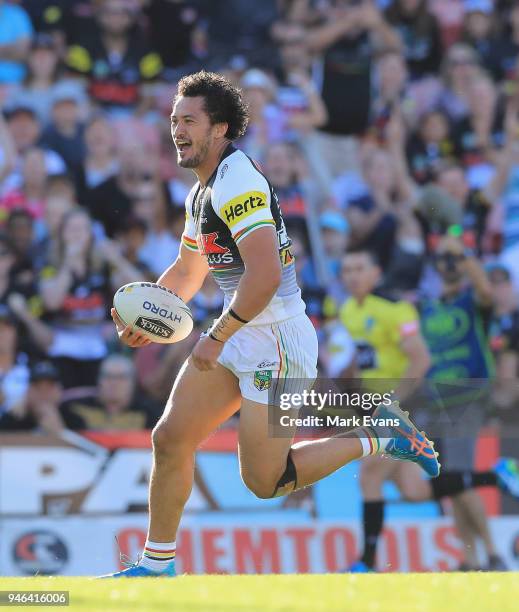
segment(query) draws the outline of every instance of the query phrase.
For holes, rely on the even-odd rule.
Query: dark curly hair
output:
[[[179,82],[177,95],[173,101],[173,106],[179,96],[190,97],[203,97],[205,101],[205,109],[212,125],[219,123],[228,123],[228,128],[225,137],[232,141],[244,135],[249,121],[248,107],[242,97],[241,90],[236,87],[225,77],[216,73],[202,71],[182,77]]]

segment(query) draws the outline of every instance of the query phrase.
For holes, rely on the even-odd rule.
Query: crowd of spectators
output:
[[[202,68],[222,72],[242,88],[250,110],[250,128],[237,145],[260,162],[277,191],[293,246],[298,276],[309,315],[320,333],[321,372],[329,374],[334,352],[349,345],[336,313],[348,295],[340,270],[345,251],[352,248],[369,249],[381,263],[383,290],[410,302],[437,298],[442,286],[436,263],[438,241],[447,233],[456,244],[452,256],[476,255],[493,288],[493,306],[487,340],[497,364],[500,407],[509,409],[519,397],[519,1],[505,0],[0,0],[0,430],[25,429],[141,428],[154,426],[176,373],[200,333],[221,309],[223,297],[210,277],[192,303],[196,331],[180,345],[151,345],[133,352],[119,344],[109,314],[113,293],[122,284],[140,279],[154,280],[177,254],[184,223],[184,199],[196,177],[176,166],[168,119],[177,81],[182,75]]]

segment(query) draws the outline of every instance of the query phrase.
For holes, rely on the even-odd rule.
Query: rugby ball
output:
[[[193,319],[189,308],[174,292],[158,284],[146,282],[134,282],[122,286],[114,295],[113,305],[119,317],[124,324],[138,329],[153,342],[166,344],[179,342],[187,337],[193,329]]]

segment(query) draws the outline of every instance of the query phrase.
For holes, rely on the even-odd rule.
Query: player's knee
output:
[[[264,499],[268,499],[285,495],[292,492],[297,486],[297,473],[295,465],[290,452],[289,452],[283,469],[274,470],[268,471],[264,470],[258,471],[245,469],[242,465],[241,475],[246,486],[259,498]]]
[[[152,441],[154,459],[163,462],[171,462],[180,457],[185,453],[184,445],[181,436],[177,435],[175,429],[170,426],[164,421],[160,421],[153,430],[151,435]]]
[[[261,499],[267,499],[272,498],[276,487],[276,478],[270,477],[267,475],[261,474],[257,474],[247,471],[242,471],[242,478],[245,485],[255,496]]]

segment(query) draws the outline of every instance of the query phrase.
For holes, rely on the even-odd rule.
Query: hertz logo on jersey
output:
[[[229,228],[233,228],[239,222],[251,215],[259,209],[263,209],[267,207],[267,197],[265,193],[256,191],[247,192],[231,200],[224,205],[221,210],[221,214],[223,219]]]

